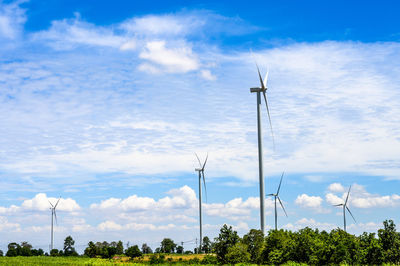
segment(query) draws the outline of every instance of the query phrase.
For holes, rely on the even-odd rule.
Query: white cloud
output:
[[[0,231],[19,231],[21,230],[20,225],[21,224],[9,222],[7,218],[2,216],[0,216]]]
[[[313,209],[320,212],[324,212],[324,209],[322,209],[322,204],[323,200],[321,197],[317,196],[310,196],[306,194],[301,194],[296,198],[295,203],[301,207]]]
[[[57,203],[58,199],[56,198],[47,197],[45,193],[37,193],[34,198],[26,200],[25,199],[21,205],[22,208],[26,210],[30,210],[47,211],[50,207],[49,201],[54,205]],[[82,208],[76,203],[76,201],[70,198],[60,198],[60,199],[59,203],[57,207],[57,211],[64,211],[71,212],[78,211]]]
[[[139,57],[148,61],[156,64],[155,68],[156,67],[160,67],[166,71],[172,73],[185,73],[189,71],[197,70],[199,68],[199,64],[198,60],[196,56],[192,51],[191,47],[184,43],[179,44],[169,48],[165,41],[152,41],[146,43],[145,49],[139,55]],[[142,67],[142,70],[147,69]]]
[[[369,193],[365,190],[364,186],[357,184],[353,184],[350,193],[348,204],[354,207],[359,208],[364,208],[387,207],[394,207],[400,205],[400,196],[396,194],[388,195],[378,195]],[[345,192],[340,197],[332,193],[327,193],[326,198],[327,202],[333,205],[338,204],[344,203],[345,199],[347,195],[347,191],[342,190],[340,190]]]
[[[18,6],[24,1],[16,1],[11,3],[7,4],[0,2],[0,39],[4,38],[6,39],[13,40],[19,37],[21,33],[24,24],[26,20],[25,10],[22,9]]]
[[[52,22],[50,29],[33,34],[33,39],[37,41],[46,41],[46,44],[58,50],[71,49],[75,48],[77,45],[100,46],[118,48],[122,50],[131,50],[135,48],[135,40],[129,40],[123,36],[116,35],[111,28],[100,27],[80,20],[79,13],[75,19],[66,19]]]
[[[332,192],[344,192],[345,190],[345,188],[339,183],[333,183],[328,186],[328,190]]]
[[[204,79],[213,81],[216,80],[216,76],[212,74],[210,70],[201,70],[200,73],[201,75]]]

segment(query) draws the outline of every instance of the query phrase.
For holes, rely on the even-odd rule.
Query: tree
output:
[[[183,249],[184,251],[183,246],[179,245],[178,247],[177,245],[176,252],[176,253],[181,254],[183,254]]]
[[[264,235],[261,230],[251,229],[249,233],[243,236],[243,243],[247,245],[248,247],[248,251],[251,255],[250,259],[252,263],[257,263],[258,265],[261,261],[261,253],[264,247]]]
[[[135,246],[131,246],[125,251],[125,255],[126,255],[133,259],[133,258],[142,256],[142,253],[137,245],[133,245]]]
[[[116,244],[116,249],[118,250],[116,250],[119,255],[124,253],[123,243],[122,241],[118,241],[117,246]]]
[[[30,256],[32,255],[31,248],[32,250],[32,245],[25,241],[21,243],[21,245],[20,254],[18,255],[25,256]]]
[[[175,249],[177,245],[169,238],[164,238],[161,243],[161,245],[160,249],[162,253],[174,253]]]
[[[232,226],[228,227],[225,223],[222,228],[220,230],[219,236],[215,238],[215,251],[219,262],[224,264],[227,263],[227,262],[225,257],[228,252],[229,247],[231,247],[235,245],[235,244],[239,242],[239,237],[236,231],[233,231]]]
[[[64,246],[63,251],[64,249],[64,255],[67,256],[76,256],[78,255],[76,251],[75,250],[74,246],[75,242],[71,236],[69,236],[65,238],[64,242]]]
[[[59,256],[60,254],[59,255],[59,250],[57,249],[52,249],[50,252],[50,256]]]
[[[2,257],[4,255],[2,250],[0,250],[0,257]]]
[[[382,223],[384,224],[384,228],[378,230],[379,241],[384,251],[384,261],[387,262],[395,263],[400,262],[400,236],[396,231],[396,226],[393,221],[394,220],[386,220]]]
[[[14,242],[8,244],[8,250],[6,254],[7,257],[12,257],[19,256],[21,253],[21,246],[18,244]]]
[[[203,237],[202,246],[202,248],[201,248],[204,253],[206,253],[206,254],[211,252],[212,243],[209,238],[210,237],[207,236]]]
[[[97,256],[98,251],[97,253],[97,248],[95,244],[91,241],[88,243],[88,247],[84,250],[84,255],[85,255],[92,258]]]
[[[227,253],[225,257],[226,261],[227,262],[231,264],[244,263],[246,263],[250,261],[251,254],[246,250],[248,250],[248,246],[246,244],[238,242],[234,246],[230,246],[227,251]]]
[[[149,254],[153,253],[152,249],[145,243],[143,243],[142,246],[142,253],[145,254]]]

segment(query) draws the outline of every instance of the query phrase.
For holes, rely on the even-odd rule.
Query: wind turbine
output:
[[[202,242],[203,238],[202,240],[202,192],[201,179],[203,179],[203,180],[206,196],[207,197],[206,185],[205,180],[204,173],[204,169],[207,162],[208,157],[208,153],[207,155],[203,165],[201,162],[197,154],[195,153],[196,156],[199,163],[200,168],[195,168],[195,172],[196,170],[199,174],[199,213],[200,231],[200,244],[199,253],[201,252]]]
[[[279,194],[283,177],[284,176],[284,172],[283,172],[281,177],[279,185],[276,193],[274,195],[273,193],[266,195],[268,196],[272,196],[274,197],[275,207],[275,230],[277,230],[277,198],[282,208],[285,213],[285,214],[287,218],[287,214],[285,209],[279,197]]]
[[[53,250],[53,241],[54,237],[53,226],[54,220],[55,219],[57,225],[57,223],[56,208],[60,200],[60,197],[54,206],[49,200],[50,205],[51,205],[50,209],[52,214],[51,217],[51,240],[50,251]],[[54,219],[52,218],[54,217]]]
[[[256,64],[257,69],[259,78],[262,87],[253,88],[249,88],[251,93],[257,93],[257,117],[258,139],[258,147],[259,169],[259,179],[260,201],[260,215],[261,231],[265,234],[265,218],[264,214],[265,204],[264,182],[263,165],[263,151],[262,140],[261,107],[262,103],[261,102],[261,93],[262,93],[265,101],[269,122],[271,133],[273,143],[273,147],[275,147],[273,130],[272,129],[272,125],[269,110],[266,93],[267,89],[268,70],[264,79],[262,79],[258,65]]]
[[[351,186],[350,186],[348,191],[346,199],[344,203],[340,204],[332,205],[335,206],[343,206],[343,210],[344,224],[344,231],[346,231],[346,209],[349,212],[355,222],[356,222],[356,221],[353,215],[347,205],[348,200],[350,192]]]

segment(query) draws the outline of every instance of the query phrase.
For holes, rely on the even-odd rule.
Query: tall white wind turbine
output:
[[[195,154],[199,163],[199,167],[201,168],[196,168],[195,171],[197,171],[199,175],[199,213],[200,233],[200,240],[198,249],[198,253],[201,253],[202,241],[203,240],[202,233],[202,192],[201,179],[203,179],[204,186],[206,195],[207,198],[207,193],[205,180],[204,173],[204,169],[208,159],[208,153],[207,155],[203,165],[195,152]]]
[[[275,211],[275,230],[277,230],[277,200],[278,200],[287,218],[287,214],[282,202],[281,201],[279,195],[280,190],[282,182],[283,176],[284,176],[284,172],[283,172],[281,177],[279,185],[276,193],[275,194],[273,193],[266,195],[268,196],[272,196],[274,197]]]
[[[51,240],[50,251],[53,250],[54,246],[53,247],[54,233],[53,229],[54,225],[54,219],[57,225],[57,223],[56,208],[60,200],[60,197],[54,206],[49,200],[49,202],[51,206],[50,208],[51,212]]]
[[[344,231],[346,231],[346,209],[352,217],[355,222],[356,222],[356,221],[353,215],[348,207],[348,205],[347,205],[349,197],[351,186],[350,186],[347,194],[346,199],[344,203],[340,204],[332,205],[335,206],[342,206],[343,208],[344,227]]]
[[[262,130],[261,107],[262,103],[261,98],[261,92],[263,95],[266,106],[269,122],[273,144],[273,147],[275,147],[274,138],[268,103],[266,94],[267,88],[268,74],[268,70],[264,79],[264,81],[262,78],[257,64],[256,63],[259,79],[262,87],[253,88],[249,88],[251,93],[257,93],[257,117],[258,139],[258,147],[259,169],[259,179],[260,201],[260,217],[261,231],[265,234],[265,212],[264,214],[265,206],[264,179],[263,168],[263,156],[262,135]]]

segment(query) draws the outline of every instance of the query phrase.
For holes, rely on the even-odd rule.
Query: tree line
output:
[[[123,255],[133,258],[141,257],[145,254],[152,254],[148,263],[166,263],[164,254],[177,253],[181,254],[208,253],[201,261],[196,257],[187,263],[222,264],[249,263],[262,264],[282,264],[288,262],[292,262],[312,264],[367,264],[400,263],[400,234],[396,230],[396,226],[392,220],[385,220],[383,224],[383,228],[378,230],[377,234],[365,232],[359,236],[352,235],[338,228],[328,232],[306,227],[295,232],[288,230],[270,230],[266,236],[259,230],[252,229],[241,238],[230,226],[225,224],[220,230],[219,234],[212,243],[208,237],[204,237],[202,247],[193,251],[184,251],[183,246],[179,246],[171,238],[164,238],[154,251],[145,243],[140,247],[136,245],[124,247],[122,241],[114,242],[95,242],[90,241],[84,251],[83,256],[92,257],[110,258]],[[64,241],[64,248],[60,250],[54,249],[48,254],[41,249],[35,249],[27,242],[9,244],[6,256],[40,256],[44,255],[57,256],[79,256],[74,247],[75,241],[69,235]],[[4,255],[0,249],[0,256]]]

